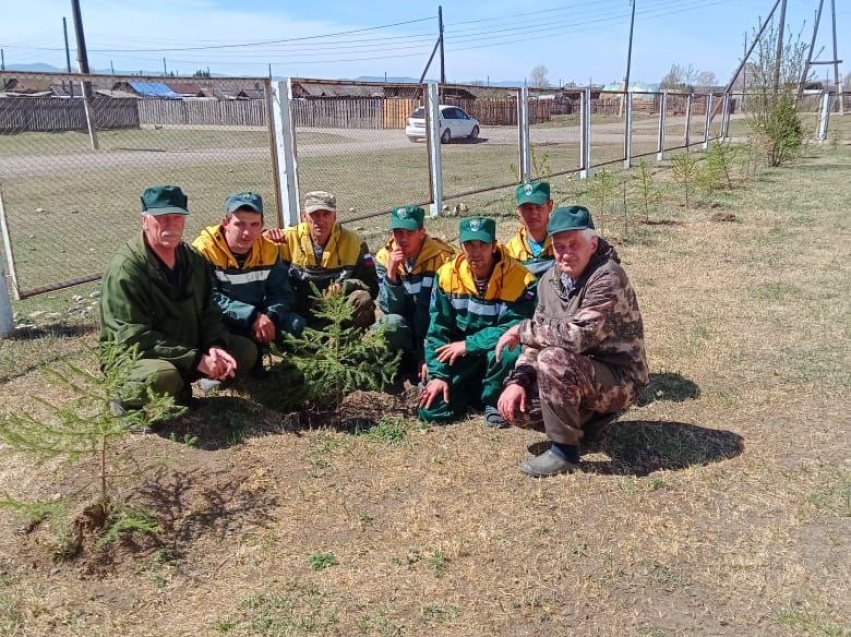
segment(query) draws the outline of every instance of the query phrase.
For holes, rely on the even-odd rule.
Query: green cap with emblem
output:
[[[232,213],[241,209],[245,209],[263,215],[263,205],[261,195],[250,192],[238,192],[229,194],[226,198],[226,213]]]
[[[177,214],[188,215],[188,198],[178,186],[168,185],[150,187],[145,190],[141,198],[142,208],[142,213],[156,216],[170,214]]]
[[[496,239],[496,224],[494,220],[487,218],[480,217],[462,218],[459,228],[460,243],[476,240],[488,243],[494,243]]]
[[[518,206],[528,203],[532,203],[538,205],[544,205],[550,198],[550,186],[548,182],[542,181],[525,183],[518,186],[516,190],[516,201]]]
[[[595,228],[591,215],[587,208],[580,206],[559,207],[551,213],[549,220],[547,231],[549,236],[562,232],[591,229]]]
[[[407,205],[394,208],[391,212],[390,229],[392,230],[401,229],[413,231],[417,230],[423,227],[425,214],[424,209],[420,207],[411,205]]]

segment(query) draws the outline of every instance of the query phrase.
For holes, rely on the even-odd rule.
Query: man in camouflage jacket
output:
[[[634,291],[614,249],[596,234],[590,214],[584,207],[573,206],[554,210],[547,230],[553,242],[556,266],[544,274],[538,285],[538,304],[533,318],[522,322],[508,331],[497,344],[497,356],[503,355],[503,348],[524,347],[498,403],[501,415],[514,426],[544,431],[553,444],[545,453],[520,463],[520,470],[532,476],[547,476],[575,470],[579,463],[583,425],[598,415],[621,411],[633,403],[639,389],[648,383],[642,319]]]

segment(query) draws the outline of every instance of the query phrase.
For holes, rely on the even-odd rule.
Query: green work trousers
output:
[[[486,356],[463,356],[450,367],[449,389],[449,404],[443,401],[442,395],[438,396],[429,408],[419,408],[419,418],[425,421],[450,421],[462,417],[468,407],[479,402],[484,406],[495,406],[503,388],[503,381],[512,370],[521,351],[519,347],[513,350],[503,349],[501,361],[497,362],[494,351],[487,352]]]
[[[119,392],[121,405],[126,408],[139,408],[146,403],[146,388],[150,387],[155,395],[168,395],[176,397],[185,386],[202,377],[195,369],[191,375],[183,375],[172,363],[159,359],[141,359],[134,364],[127,381]],[[241,376],[249,372],[254,366],[258,356],[258,349],[251,339],[231,334],[229,347],[225,349],[237,361],[237,375]]]

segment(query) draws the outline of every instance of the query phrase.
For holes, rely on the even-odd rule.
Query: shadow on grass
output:
[[[237,519],[241,525],[265,526],[274,519],[269,513],[271,505],[275,504],[274,497],[263,490],[246,489],[244,476],[230,476],[218,473],[212,480],[208,471],[199,469],[184,471],[162,468],[145,481],[139,492],[144,507],[157,512],[157,521],[161,531],[157,535],[159,543],[168,548],[172,556],[179,556],[194,539],[215,530],[224,531]]]
[[[585,452],[601,452],[609,456],[609,461],[583,460],[582,468],[589,472],[605,474],[645,476],[657,470],[680,470],[697,465],[704,465],[725,460],[740,455],[744,449],[744,442],[741,436],[731,431],[707,429],[696,425],[673,421],[620,421],[609,424],[600,434],[597,441],[586,446]]]
[[[650,373],[650,381],[648,385],[640,394],[636,402],[637,406],[645,406],[657,401],[682,402],[699,398],[700,394],[700,389],[698,385],[677,372]]]
[[[84,336],[96,333],[97,326],[89,322],[69,322],[67,323],[54,323],[39,325],[27,325],[19,327],[9,338],[11,340],[34,340],[49,337],[72,338]]]
[[[196,400],[197,404],[180,418],[175,419],[156,428],[156,433],[162,437],[197,448],[207,450],[218,450],[241,444],[248,438],[286,431],[297,431],[298,427],[290,414],[267,409],[255,400],[238,396],[215,395]]]

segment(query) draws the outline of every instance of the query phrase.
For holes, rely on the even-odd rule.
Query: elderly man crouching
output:
[[[547,228],[555,254],[556,267],[545,272],[538,285],[538,303],[534,316],[509,329],[500,339],[495,349],[499,358],[505,348],[513,349],[523,344],[522,352],[498,402],[499,413],[514,426],[544,431],[553,444],[545,453],[520,463],[520,471],[533,476],[549,476],[572,471],[578,467],[583,426],[596,415],[621,411],[632,404],[639,389],[648,383],[648,370],[645,357],[643,323],[635,293],[614,249],[596,234],[590,212],[583,207],[571,206],[553,211]],[[539,401],[540,409],[532,406]]]

